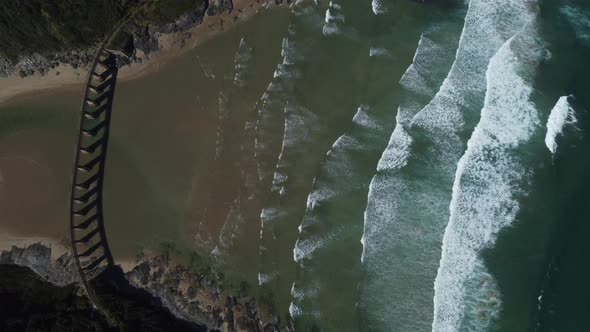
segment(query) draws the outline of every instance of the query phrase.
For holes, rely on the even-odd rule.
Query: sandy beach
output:
[[[275,6],[273,2],[265,2],[253,0],[234,0],[234,8],[231,13],[225,13],[215,16],[205,16],[203,22],[186,31],[159,36],[160,50],[148,56],[144,54],[137,54],[144,61],[125,66],[120,71],[118,80],[131,80],[139,78],[150,73],[158,72],[167,62],[193,49],[213,37],[239,25],[261,9],[270,6]],[[87,75],[87,69],[82,68],[74,69],[69,65],[61,64],[55,68],[49,71],[43,76],[37,73],[32,76],[21,78],[17,73],[7,78],[0,78],[0,105],[7,103],[13,103],[43,93],[50,93],[56,89],[65,89],[83,92],[83,88]],[[34,232],[26,227],[17,231],[0,227],[0,253],[9,250],[14,246],[23,248],[35,243],[40,243],[52,248],[52,259],[70,251],[69,245],[64,245],[68,220],[63,220],[63,228],[51,230],[38,230]],[[3,179],[6,174],[11,176],[13,188],[16,181],[22,181],[12,175],[0,172],[0,189],[7,185]],[[126,271],[131,270],[136,264],[132,261],[127,261],[122,263]],[[5,148],[4,155],[10,154],[10,148]],[[44,155],[39,155],[36,159],[44,161]],[[19,197],[13,197],[6,202],[13,201]],[[36,199],[46,203],[43,197]],[[60,194],[57,191],[48,196]],[[53,142],[53,144],[62,144],[63,142]],[[59,204],[54,202],[50,204]]]

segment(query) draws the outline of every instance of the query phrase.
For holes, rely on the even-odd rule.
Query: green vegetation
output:
[[[102,1],[84,0],[62,0],[58,1],[31,0],[27,1],[0,1],[0,44],[5,57],[13,59],[22,54],[55,52],[68,48],[89,46],[99,41],[124,15],[130,5],[126,5],[124,0],[106,0]]]
[[[161,242],[159,248],[159,252],[168,262],[173,261],[183,265],[190,271],[204,276],[210,287],[216,287],[223,291],[225,295],[236,296],[243,298],[248,298],[253,297],[258,304],[263,316],[276,316],[281,314],[277,310],[272,291],[271,289],[258,287],[257,283],[253,285],[244,280],[244,276],[217,262],[214,258],[208,255],[204,255],[192,249],[186,248],[182,248],[173,242]]]
[[[136,26],[154,25],[158,26],[171,22],[184,13],[199,8],[205,9],[205,0],[59,0],[52,1],[40,0],[0,1],[0,55],[13,61],[22,55],[28,55],[35,52],[42,54],[47,54],[72,49],[81,49],[89,47],[101,41],[113,28],[120,21],[129,14],[138,10],[140,12],[132,19]]]
[[[152,24],[157,26],[169,23],[173,21],[181,15],[185,13],[193,11],[201,7],[205,10],[204,6],[205,0],[161,0],[157,1],[150,1],[143,11],[142,15],[135,16],[135,23]]]

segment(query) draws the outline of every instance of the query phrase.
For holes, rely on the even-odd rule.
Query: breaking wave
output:
[[[498,316],[501,308],[501,295],[480,254],[481,250],[493,246],[498,232],[513,222],[519,210],[518,196],[526,194],[526,178],[530,175],[526,160],[520,157],[523,144],[528,142],[540,127],[539,115],[530,98],[533,91],[532,79],[543,51],[536,40],[536,3],[528,0],[513,8],[513,13],[520,16],[525,24],[520,32],[506,41],[492,59],[487,70],[487,91],[480,121],[469,140],[467,150],[458,163],[450,208],[450,218],[444,235],[440,265],[435,285],[433,331],[486,331]]]
[[[565,125],[576,123],[576,119],[574,111],[568,101],[568,96],[561,96],[558,101],[551,111],[550,115],[547,122],[547,130],[545,138],[545,143],[547,147],[552,154],[555,154],[557,150],[557,137],[563,134],[563,132]]]
[[[384,153],[377,174],[372,182],[365,217],[365,231],[363,235],[363,262],[366,268],[366,281],[363,285],[361,305],[373,329],[382,330],[426,331],[430,328],[435,304],[431,300],[435,294],[432,284],[436,277],[440,262],[443,239],[448,220],[448,208],[453,193],[451,189],[457,164],[465,149],[466,141],[465,135],[474,128],[486,94],[486,72],[491,59],[508,39],[521,30],[530,19],[529,10],[531,2],[505,0],[501,1],[471,0],[468,7],[453,64],[433,98],[422,108],[423,103],[436,89],[430,88],[429,79],[439,75],[432,75],[429,68],[448,67],[431,61],[443,58],[429,53],[417,54],[414,65],[407,71],[401,83],[410,96],[400,106],[400,123],[392,138],[392,143]],[[433,29],[430,39],[434,41],[445,35],[457,36],[444,29]],[[444,49],[454,44],[435,42]],[[397,299],[393,305],[390,301],[391,297]],[[424,38],[422,45],[429,44]]]

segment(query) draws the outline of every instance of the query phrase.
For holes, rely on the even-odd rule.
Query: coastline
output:
[[[136,55],[139,61],[124,65],[119,71],[118,80],[123,81],[136,79],[158,70],[169,61],[197,47],[217,35],[234,28],[254,15],[261,9],[282,6],[273,0],[233,0],[233,9],[212,15],[205,14],[201,23],[195,24],[188,29],[170,33],[157,33],[157,39],[159,46],[158,50],[147,54],[138,49]],[[55,68],[51,68],[42,74],[37,72],[30,76],[22,77],[16,72],[7,77],[0,78],[0,106],[13,101],[18,98],[25,98],[33,93],[58,89],[82,89],[87,77],[87,67],[81,67],[75,68],[68,64],[60,63]]]
[[[64,254],[69,254],[71,250],[69,245],[65,239],[59,239],[48,236],[21,236],[8,233],[3,231],[0,235],[0,254],[11,251],[14,247],[21,248],[25,248],[35,244],[40,244],[47,247],[51,250],[51,259],[56,260]]]
[[[179,318],[200,323],[207,323],[210,327],[228,331],[245,331],[254,330],[277,331],[289,330],[278,317],[260,309],[264,304],[258,304],[252,290],[248,291],[237,290],[241,280],[224,278],[220,271],[210,275],[207,270],[198,269],[163,258],[160,254],[151,254],[142,258],[117,260],[115,264],[122,268],[131,285],[145,290],[162,301],[163,306]],[[158,35],[159,50],[146,54],[137,49],[137,56],[141,61],[122,66],[118,79],[124,81],[137,79],[158,71],[167,63],[203,44],[212,38],[237,27],[263,9],[283,7],[274,0],[233,0],[233,10],[211,16],[206,15],[201,23],[182,31]],[[16,265],[29,268],[42,279],[58,286],[67,286],[79,280],[73,264],[69,241],[58,232],[54,234],[27,234],[5,232],[0,235],[0,265]],[[87,68],[81,67],[76,69],[68,64],[61,63],[43,74],[36,73],[30,76],[22,77],[17,73],[5,78],[0,78],[0,106],[54,91],[63,89],[82,92],[87,76]]]
[[[281,322],[280,318],[271,313],[257,300],[249,286],[243,281],[236,285],[236,280],[230,280],[205,261],[197,264],[181,264],[171,253],[141,253],[134,261],[127,260],[113,268],[119,271],[129,285],[137,290],[146,292],[159,300],[161,310],[168,310],[176,318],[193,323],[206,325],[208,329],[227,332],[236,331],[292,331],[289,323]],[[39,242],[29,244],[24,247],[13,247],[9,250],[0,250],[0,265],[14,265],[28,268],[43,280],[60,287],[66,287],[76,283],[78,279],[72,255],[59,249],[62,244],[53,244]],[[29,243],[35,241],[28,238]],[[102,276],[96,278],[104,280]]]
[[[168,62],[194,49],[217,35],[234,28],[254,15],[261,9],[278,7],[273,0],[233,0],[234,6],[232,11],[220,13],[214,16],[206,16],[201,24],[197,24],[185,31],[159,35],[160,50],[147,55],[138,50],[139,56],[145,60],[140,63],[133,63],[122,66],[118,79],[124,81],[137,79],[157,71]],[[86,68],[75,69],[67,64],[60,64],[55,68],[49,70],[44,76],[38,73],[22,78],[16,73],[8,77],[0,78],[0,107],[10,103],[15,103],[23,99],[34,97],[41,93],[48,93],[52,91],[65,89],[82,91],[87,75]],[[16,247],[22,249],[34,244],[41,244],[51,249],[51,257],[53,261],[71,251],[67,239],[67,226],[64,222],[63,228],[49,234],[36,234],[16,233],[4,228],[0,224],[0,255],[11,250]],[[131,270],[137,265],[131,260],[120,263],[126,273]],[[2,182],[2,174],[0,174],[0,185]],[[186,38],[187,34],[191,37]]]

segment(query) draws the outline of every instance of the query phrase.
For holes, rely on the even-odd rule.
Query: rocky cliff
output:
[[[112,30],[117,23],[130,16],[129,22],[122,34],[129,39],[133,51],[139,50],[146,54],[159,50],[158,35],[184,31],[202,22],[204,15],[216,15],[233,9],[232,0],[105,0],[101,1],[87,0],[61,0],[55,1],[31,0],[24,2],[7,1],[0,3],[0,66],[0,75],[5,77],[17,73],[23,77],[38,73],[43,75],[49,70],[56,67],[59,63],[68,64],[75,68],[87,66],[92,59],[98,45]],[[138,60],[132,55],[131,61]]]

